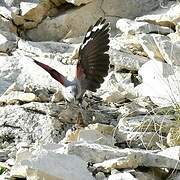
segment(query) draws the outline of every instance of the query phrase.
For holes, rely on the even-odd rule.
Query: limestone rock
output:
[[[150,150],[154,150],[159,149],[160,144],[162,146],[163,146],[167,145],[166,141],[166,137],[161,134],[162,133],[150,132],[136,132],[138,131],[133,132],[125,130],[117,130],[119,131],[115,133],[116,145],[116,146],[121,147],[119,148],[126,146],[124,147],[138,148],[145,149],[143,148]]]
[[[66,0],[66,2],[74,4],[76,6],[78,6],[86,4],[93,2],[93,0]]]
[[[67,38],[76,37],[82,35],[84,35],[90,25],[94,24],[98,18],[98,17],[103,16],[103,12],[99,9],[101,4],[101,1],[96,0],[91,3],[88,4],[79,8],[74,11],[70,10],[68,11],[64,14],[56,17],[52,19],[47,17],[41,24],[39,24],[37,28],[30,30],[26,33],[27,38],[37,41],[46,41],[51,40],[58,41],[62,39],[63,38]],[[43,28],[45,31],[42,32]],[[79,25],[80,21],[82,23]],[[94,16],[91,15],[94,14]]]
[[[20,5],[21,13],[22,17],[24,15],[33,8],[35,8],[38,4],[37,3],[27,2],[21,2]]]
[[[137,35],[133,35],[129,34],[127,35],[123,33],[121,36],[117,36],[117,37],[110,38],[110,42],[109,44],[111,48],[116,50],[131,54],[147,57],[147,55],[145,51],[143,49],[140,43]]]
[[[141,44],[144,50],[147,54],[150,59],[154,59],[162,61],[164,61],[164,58],[160,52],[159,48],[158,48],[156,43],[155,41],[155,37],[160,35],[157,34],[142,34],[138,36],[140,44]]]
[[[114,49],[110,49],[109,53],[110,55],[110,60],[111,64],[115,66],[115,71],[119,71],[123,69],[131,70],[133,71],[137,71],[146,61],[146,59],[142,57],[126,53],[118,51]]]
[[[12,106],[8,105],[4,107],[0,107],[0,114],[1,128],[0,126],[1,131],[0,136],[2,141],[10,139],[14,141],[14,142],[25,141],[31,143],[36,141],[39,140],[43,142],[59,142],[63,137],[65,133],[63,129],[62,130],[63,124],[58,120],[57,116],[62,110],[63,109],[55,104],[31,103],[33,104],[29,103],[27,104],[22,106],[14,105]]]
[[[61,92],[58,90],[58,91],[54,93],[51,99],[51,101],[56,103],[62,101],[64,98]]]
[[[159,4],[156,0],[147,0],[143,1],[139,0],[137,1],[129,0],[125,1],[113,0],[104,0],[102,5],[101,7],[103,10],[105,14],[105,16],[115,16],[127,18],[127,17],[132,19],[138,16],[140,16],[154,9],[158,8]]]
[[[8,32],[2,31],[0,31],[0,52],[11,52],[14,47],[15,50],[16,46],[16,36],[13,34]]]
[[[180,68],[177,66],[172,66],[168,64],[163,63],[163,62],[156,61],[151,60],[143,65],[139,71],[139,73],[142,77],[144,82],[136,87],[135,88],[141,96],[149,96],[153,102],[154,103],[162,107],[167,107],[173,105],[180,102],[179,89],[179,84]]]
[[[180,144],[180,135],[179,137],[180,132],[180,128],[178,127],[173,127],[175,128],[171,128],[168,134],[167,138],[167,142],[169,146],[179,146]]]
[[[180,34],[176,33],[172,33],[168,34],[168,36],[170,39],[172,43],[177,43],[175,42],[180,41]]]
[[[118,125],[120,129],[128,130],[133,131],[142,132],[146,131],[147,132],[158,132],[159,129],[160,133],[163,133],[167,135],[167,134],[172,126],[173,127],[177,126],[177,122],[175,121],[175,117],[172,115],[146,115],[144,116],[126,117],[124,118],[123,116],[120,120],[119,118],[119,123]]]
[[[107,170],[113,168],[117,169],[128,168],[136,168],[142,164],[146,167],[158,167],[175,168],[180,169],[180,161],[169,158],[145,151],[140,150],[142,151],[126,149],[125,148],[124,153],[129,153],[124,157],[122,156],[118,158],[112,159],[107,160],[101,163],[97,163],[93,165],[97,168],[100,167],[102,167]]]
[[[175,3],[171,6],[170,10],[168,7],[164,12],[160,12],[158,15],[158,12],[154,12],[154,15],[152,12],[152,15],[147,15],[140,17],[136,18],[137,21],[142,21],[149,22],[155,24],[157,24],[162,26],[171,27],[169,28],[175,27],[175,25],[179,22],[180,12],[180,5],[179,3]]]
[[[116,0],[111,1],[107,0],[103,1],[93,0],[95,1],[89,0],[84,1],[80,0],[71,0],[65,1],[74,5],[80,7],[74,11],[71,6],[68,8],[64,7],[67,10],[60,15],[52,19],[48,17],[42,22],[42,18],[47,16],[47,12],[51,9],[52,11],[54,3],[56,7],[62,7],[63,10],[63,6],[64,1],[62,4],[61,1],[54,0],[53,3],[44,3],[46,2],[41,3],[35,8],[31,10],[23,16],[23,20],[30,20],[34,22],[24,21],[23,26],[28,32],[25,33],[25,37],[35,41],[41,41],[54,40],[58,41],[64,38],[71,38],[86,34],[85,33],[90,25],[94,24],[99,17],[107,17],[112,23],[112,27],[114,27],[115,22],[117,19],[117,17],[126,17],[133,18],[139,15],[141,15],[149,11],[158,7],[159,5],[157,1],[153,0],[148,1],[148,3],[143,1],[138,0],[135,4],[133,0],[128,0],[126,3]],[[36,12],[40,12],[40,16],[36,16]],[[131,8],[126,8],[131,4]],[[42,33],[43,29],[47,30]],[[138,8],[134,8],[135,5]],[[31,15],[34,18],[30,18]]]
[[[5,31],[9,32],[10,31],[11,23],[10,21],[3,17],[0,17],[0,29],[1,31]]]
[[[35,94],[31,93],[26,93],[18,91],[14,91],[10,92],[10,93],[6,95],[2,95],[0,98],[0,104],[4,103],[7,104],[13,104],[17,101],[28,102],[37,101],[38,99],[38,98]]]
[[[137,22],[129,19],[121,18],[123,19],[119,19],[116,24],[116,28],[118,29],[122,32],[126,34],[131,34],[133,35],[143,33],[153,33],[168,34],[173,32],[173,30],[167,27],[162,27],[158,25],[151,24],[146,22]]]
[[[82,180],[86,179],[88,180],[92,180],[94,179],[91,175],[86,168],[86,164],[83,160],[76,156],[72,155],[68,155],[60,154],[58,151],[58,149],[54,151],[49,150],[45,149],[41,149],[33,153],[32,157],[30,159],[28,156],[24,158],[25,159],[18,163],[12,168],[11,172],[11,176],[14,177],[23,177],[29,179],[33,178],[40,179],[61,179],[68,180],[72,178],[76,180]],[[19,156],[21,155],[21,151],[18,155]]]
[[[13,56],[0,56],[0,68],[1,66],[0,71],[0,94],[1,96],[11,84],[16,81],[17,78],[20,73],[21,67],[17,66],[19,65],[19,60],[18,56],[17,58]]]
[[[7,8],[4,6],[0,6],[0,15],[1,15],[6,18],[9,19],[11,18],[11,11]],[[2,5],[1,3],[0,5]]]
[[[175,147],[171,147],[164,150],[158,153],[160,155],[161,155],[171,158],[178,160],[179,160],[180,154],[180,146],[173,146]]]
[[[124,173],[117,173],[109,176],[108,179],[109,180],[117,180],[119,179],[124,180],[128,180],[126,179],[131,180],[137,180],[134,176],[127,172],[122,172]]]
[[[164,36],[159,36],[155,37],[155,42],[158,47],[160,52],[164,58],[167,63],[171,65],[175,65],[179,66],[180,64],[179,60],[180,52],[180,42],[178,42],[172,43],[168,37]]]

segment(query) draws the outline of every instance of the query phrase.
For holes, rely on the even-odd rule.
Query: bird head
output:
[[[72,85],[64,88],[64,92],[63,93],[65,98],[68,102],[72,102],[75,103],[76,99],[77,89],[75,85]]]

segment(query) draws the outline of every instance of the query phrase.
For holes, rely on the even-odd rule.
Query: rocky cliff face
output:
[[[128,0],[124,1],[118,0],[35,0],[29,1],[5,0],[0,2],[0,148],[0,179],[11,178],[44,179],[83,180],[87,179],[108,180],[122,179],[143,180],[150,180],[171,179],[176,180],[180,179],[180,130],[179,126],[180,108],[180,21],[180,4],[176,1],[138,0]],[[110,69],[105,81],[96,93],[87,92],[85,98],[86,109],[79,115],[79,109],[72,107],[66,107],[61,91],[61,85],[50,77],[47,73],[32,62],[33,58],[50,65],[63,74],[73,76],[77,62],[75,57],[83,37],[89,26],[95,23],[97,19],[102,16],[106,18],[111,24],[110,51]]]

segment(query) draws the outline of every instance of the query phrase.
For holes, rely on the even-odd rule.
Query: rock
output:
[[[72,155],[68,155],[60,154],[57,149],[53,151],[44,149],[41,149],[35,152],[34,152],[32,158],[26,157],[20,162],[12,168],[11,172],[11,176],[14,177],[23,177],[28,179],[29,178],[30,179],[34,177],[36,179],[61,179],[68,180],[72,178],[76,180],[81,180],[88,179],[86,180],[94,179],[91,175],[86,168],[86,164],[83,160],[76,156]],[[19,156],[21,155],[21,151],[18,155]]]
[[[167,139],[167,144],[170,146],[179,146],[180,144],[180,138],[179,134],[180,132],[180,128],[178,127],[173,127],[175,128],[171,128],[168,134]]]
[[[180,42],[178,42],[172,43],[168,37],[164,36],[159,36],[155,37],[155,42],[158,47],[160,52],[164,58],[167,63],[171,65],[175,65],[179,66],[180,64],[179,60],[180,52]]]
[[[35,54],[42,57],[46,57],[48,56],[52,58],[57,57],[62,57],[62,54],[69,53],[67,52],[71,53],[72,52],[74,48],[66,43],[49,41],[43,42],[23,41],[25,40],[20,39],[18,42],[18,48],[24,52],[31,53]]]
[[[7,95],[2,95],[0,98],[0,104],[14,104],[19,101],[22,102],[27,102],[38,101],[38,97],[35,94],[31,93],[26,93],[18,91],[13,91],[11,92]]]
[[[139,42],[138,36],[127,34],[129,35],[123,34],[122,35],[118,37],[119,36],[111,38],[110,37],[110,42],[109,44],[111,48],[112,46],[112,49],[116,49],[116,50],[131,54],[142,56],[147,57],[147,55],[144,51],[140,43]]]
[[[133,148],[150,149],[148,150],[152,149],[154,150],[159,149],[160,144],[161,146],[164,145],[164,146],[167,145],[166,141],[166,137],[164,136],[160,133],[159,134],[155,132],[134,132],[128,131],[118,130],[115,135],[116,142],[116,146],[120,147],[120,148],[124,146],[127,147],[127,146]]]
[[[180,178],[180,173],[179,172],[175,172],[166,179],[168,180],[179,180]]]
[[[113,137],[112,138],[113,132],[113,126],[96,123],[97,124],[91,124],[87,126],[89,127],[84,128],[75,126],[75,130],[71,129],[69,129],[66,133],[66,135],[62,142],[68,143],[71,142],[83,142],[94,143],[106,145],[114,147],[115,141]]]
[[[0,132],[1,141],[14,142],[18,143],[20,141],[24,141],[30,143],[32,143],[38,140],[45,143],[46,142],[58,142],[63,138],[65,133],[63,129],[65,124],[61,123],[59,120],[57,115],[62,111],[62,107],[55,104],[31,103],[29,103],[22,106],[14,105],[12,106],[8,105],[4,107],[0,107],[0,119],[1,123]]]
[[[114,64],[115,70],[115,71],[119,71],[123,69],[131,70],[133,71],[137,71],[146,61],[146,59],[142,57],[135,55],[130,54],[118,51],[114,49],[110,49],[109,53],[110,55],[110,61],[113,66]]]
[[[119,173],[111,175],[108,177],[108,180],[116,180],[120,179],[121,180],[128,180],[126,179],[131,180],[137,180],[134,176],[127,172],[122,172],[124,173]]]
[[[106,135],[106,136],[99,132],[100,131],[94,130],[80,130],[78,138],[78,141],[82,142],[82,141],[90,143],[95,143],[109,146],[113,147],[115,143],[115,141],[113,137],[109,135]]]
[[[158,154],[161,155],[171,158],[178,160],[179,160],[180,154],[180,146],[173,146],[175,147],[171,147],[159,152]]]
[[[158,8],[159,4],[157,1],[153,0],[147,1],[148,0],[144,1],[139,0],[135,2],[136,1],[131,0],[123,1],[114,0],[110,1],[108,0],[104,0],[101,7],[103,10],[105,14],[105,16],[109,16],[114,17],[112,16],[118,17],[116,16],[121,17],[128,18],[132,19],[138,16],[140,16],[154,9]]]
[[[98,172],[95,177],[96,179],[97,180],[105,180],[106,178],[105,174],[102,172]]]
[[[76,6],[84,5],[92,2],[94,0],[66,0],[66,2],[74,4]]]
[[[172,43],[177,43],[175,42],[180,41],[180,35],[177,33],[172,33],[168,34],[169,39],[170,38]]]
[[[10,56],[9,57],[5,55],[6,56],[0,56],[0,68],[1,66],[0,73],[0,94],[1,96],[11,84],[16,81],[17,78],[20,73],[21,69],[22,68],[18,66],[19,64],[19,59],[18,57]]]
[[[121,73],[111,72],[105,79],[104,83],[101,86],[97,91],[97,96],[100,96],[105,102],[109,103],[114,102],[112,103],[117,103],[124,102],[126,98],[129,99],[136,97],[136,93],[132,91],[134,90],[134,85],[131,81],[131,74],[129,73]]]
[[[122,156],[118,158],[114,159],[105,160],[104,162],[94,164],[94,167],[99,168],[97,167],[102,167],[107,170],[113,168],[117,169],[132,168],[137,168],[138,166],[153,167],[160,167],[173,168],[180,169],[180,161],[178,160],[176,160],[155,154],[145,151],[140,150],[142,151],[126,149],[125,148],[124,153],[129,153],[124,157]]]
[[[158,48],[156,43],[155,41],[155,37],[160,36],[159,34],[140,34],[142,35],[138,35],[139,41],[142,46],[144,50],[147,54],[150,59],[156,59],[154,60],[164,61],[164,58],[160,52],[159,48]]]
[[[167,135],[171,127],[175,127],[177,126],[177,122],[175,121],[175,117],[172,115],[146,115],[144,116],[126,117],[122,117],[122,119],[120,115],[120,117],[118,125],[120,129],[125,130],[131,131],[144,132],[144,131],[149,132],[156,132],[156,134],[159,130],[159,132]]]
[[[136,18],[137,21],[142,21],[149,22],[155,24],[172,28],[174,28],[177,23],[179,22],[180,10],[180,4],[178,3],[174,3],[169,10],[169,8],[168,8],[162,12],[158,13],[160,12],[155,12],[150,15],[146,15],[141,17]]]
[[[0,162],[4,162],[8,159],[8,155],[4,150],[0,150]]]
[[[8,53],[12,51],[12,49],[15,49],[17,45],[16,42],[16,38],[14,34],[8,32],[0,31],[0,40],[1,38],[0,43],[0,52],[6,52]]]
[[[0,30],[3,31],[9,32],[10,30],[11,25],[10,21],[3,17],[0,17]]]
[[[37,28],[30,30],[26,33],[26,37],[29,39],[36,41],[46,41],[51,40],[58,41],[64,38],[68,38],[75,37],[82,35],[84,35],[90,25],[94,24],[98,18],[99,17],[103,16],[103,12],[100,8],[102,2],[97,0],[90,3],[77,9],[75,10],[77,11],[72,11],[71,9],[64,14],[56,17],[52,19],[47,17],[41,24],[39,24]],[[81,22],[81,25],[79,25],[79,22]],[[45,31],[42,32],[43,28]],[[94,14],[94,16],[91,15]]]
[[[164,62],[155,61],[151,60],[144,64],[139,71],[139,73],[142,77],[143,81],[143,83],[139,85],[135,88],[139,94],[139,95],[144,96],[149,96],[153,103],[161,107],[166,107],[177,104],[180,102],[179,90],[180,68],[177,66],[172,66],[168,64],[162,63]]]
[[[162,171],[159,170],[161,169],[153,168],[149,168],[143,171],[140,171],[136,170],[130,173],[135,177],[137,178],[135,179],[142,180],[153,180],[151,179],[155,180],[159,180],[163,179],[166,175],[167,174]]]
[[[149,11],[158,7],[159,6],[158,2],[154,0],[150,0],[151,4],[139,1],[134,4],[134,0],[128,0],[127,5],[117,0],[114,0],[110,2],[108,0],[102,1],[94,0],[96,1],[88,0],[84,1],[80,0],[69,0],[65,2],[73,4],[80,7],[74,11],[72,7],[68,4],[64,2],[59,4],[59,1],[57,1],[50,3],[45,2],[41,3],[35,8],[26,13],[23,18],[25,20],[30,20],[33,22],[25,21],[23,24],[24,28],[29,31],[24,33],[26,38],[36,41],[42,41],[53,40],[58,41],[64,38],[71,38],[86,34],[85,33],[90,25],[94,24],[99,17],[107,17],[113,23],[112,26],[113,28],[117,17],[126,17],[133,18],[137,16],[137,15],[141,15]],[[60,15],[55,18],[51,19],[47,16],[48,12],[53,9],[52,6],[60,7],[68,9]],[[129,9],[128,7],[130,3],[133,6]],[[47,17],[43,22],[42,17]],[[61,4],[65,3],[67,7]],[[42,33],[43,29],[47,30]],[[36,12],[40,11],[40,15]],[[56,14],[54,11],[52,14]],[[137,8],[134,8],[135,5]],[[94,16],[90,15],[94,14]],[[38,14],[38,16],[35,15]],[[78,23],[81,22],[81,24]]]
[[[1,16],[6,17],[4,18],[10,19],[11,17],[11,11],[7,8],[3,6],[0,6],[0,12]],[[2,4],[1,3],[1,5],[2,5]]]
[[[119,19],[116,24],[116,28],[120,30],[122,32],[126,34],[131,34],[133,35],[143,33],[147,33],[147,34],[149,33],[168,34],[173,32],[173,30],[167,27],[163,27],[158,25],[151,24],[146,22],[137,22],[129,19],[121,18],[123,19]]]
[[[38,5],[37,3],[27,2],[20,2],[20,8],[22,17],[23,16],[29,11],[34,8]]]
[[[51,102],[55,102],[56,103],[62,101],[64,98],[62,94],[58,89],[57,92],[54,93],[51,99]]]
[[[178,22],[176,26],[176,32],[179,36],[180,39],[180,22]]]

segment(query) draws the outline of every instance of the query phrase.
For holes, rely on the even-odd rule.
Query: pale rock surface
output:
[[[123,150],[119,150],[120,152],[123,151],[123,153],[129,153],[124,157],[122,156],[118,158],[106,160],[101,163],[98,163],[94,164],[94,167],[99,168],[97,167],[102,167],[107,170],[112,168],[119,169],[133,168],[137,168],[138,166],[153,167],[175,168],[179,170],[180,168],[180,160],[175,160],[171,158],[167,158],[167,157],[155,154],[144,150],[139,150],[125,149]]]
[[[147,15],[136,18],[137,21],[142,21],[149,22],[155,24],[157,24],[162,26],[171,27],[169,28],[175,27],[175,25],[179,22],[180,10],[180,4],[175,2],[171,7],[171,8],[164,9],[162,12],[158,10],[154,12],[153,11],[151,15]]]
[[[18,48],[23,51],[24,55],[27,51],[27,53],[32,53],[37,55],[38,56],[46,57],[48,56],[52,58],[57,56],[62,57],[62,54],[69,53],[71,53],[72,52],[74,48],[69,44],[60,42],[46,41],[40,42],[26,41],[22,39],[21,38],[18,42]]]
[[[134,176],[127,172],[121,172],[123,173],[119,173],[111,175],[108,177],[108,180],[137,180]]]
[[[138,35],[139,41],[142,46],[144,50],[147,54],[150,59],[156,59],[154,60],[164,61],[164,58],[160,52],[160,51],[155,41],[155,37],[157,36],[161,36],[158,34],[140,34],[142,35]]]
[[[3,6],[0,6],[0,15],[1,15],[6,18],[9,19],[11,18],[11,11],[7,8]],[[0,5],[2,5],[1,3]]]
[[[146,131],[147,132],[155,132],[159,130],[162,134],[163,133],[167,134],[169,131],[171,127],[175,127],[177,126],[177,122],[175,121],[175,117],[172,115],[148,115],[144,116],[140,115],[139,116],[131,117],[120,117],[118,125],[119,129],[133,131],[142,132]]]
[[[161,155],[174,159],[179,160],[180,156],[180,146],[173,146],[175,147],[171,147],[164,150],[158,153],[160,155]]]
[[[120,30],[122,32],[126,34],[131,34],[133,35],[143,33],[153,33],[168,34],[174,32],[173,30],[167,27],[163,27],[158,25],[151,24],[146,22],[139,22],[128,19],[122,18],[118,20],[116,24],[116,28]]]
[[[115,133],[115,137],[117,144],[117,146],[122,147],[123,144],[127,144],[128,147],[136,148],[149,149],[159,149],[159,144],[163,145],[167,145],[166,141],[166,137],[161,134],[161,131],[160,133],[156,132],[137,132],[135,129],[134,132],[120,129],[121,130],[117,130],[119,131]]]
[[[0,107],[0,120],[2,125],[0,128],[1,129],[0,134],[2,140],[2,142],[5,137],[13,139],[14,142],[25,141],[31,143],[36,141],[40,141],[45,143],[48,142],[59,142],[63,137],[65,133],[63,129],[63,124],[57,119],[59,118],[54,117],[62,111],[61,107],[55,104],[31,103],[33,104],[29,103],[22,106],[14,105],[12,106],[8,105],[4,107]],[[39,104],[39,109],[38,107]]]
[[[109,146],[113,147],[115,143],[115,141],[113,137],[109,135],[106,135],[106,136],[99,132],[100,131],[94,130],[80,130],[79,135],[77,140],[81,142],[82,141],[90,143],[95,143]]]
[[[0,98],[0,104],[2,103],[9,104],[13,104],[17,101],[28,102],[38,101],[38,97],[34,94],[32,93],[26,93],[18,91],[14,91],[10,92],[10,93],[6,95],[2,95]]]
[[[105,14],[105,16],[107,16],[114,17],[112,16],[119,17],[125,17],[132,18],[132,19],[138,16],[140,16],[150,11],[159,7],[159,5],[158,1],[154,0],[143,0],[145,1],[137,0],[138,1],[130,0],[125,1],[115,0],[104,0],[101,7],[103,10]]]
[[[180,135],[179,137],[180,132],[180,128],[179,127],[175,127],[170,129],[168,134],[167,137],[167,144],[170,146],[180,146]]]
[[[11,176],[14,177],[23,177],[29,179],[33,178],[44,179],[44,178],[69,180],[73,177],[74,180],[82,180],[86,179],[88,180],[92,180],[94,179],[90,173],[86,168],[86,163],[80,158],[74,155],[68,155],[60,154],[57,149],[52,150],[42,149],[44,148],[40,149],[33,152],[32,153],[31,158],[29,158],[29,155],[25,157],[12,168],[11,172]],[[20,151],[17,155],[17,156],[21,156],[21,152]],[[23,172],[21,169],[24,167],[24,168]]]
[[[86,4],[93,2],[93,0],[66,0],[66,2],[74,4],[76,6],[78,6]]]
[[[144,96],[149,96],[153,102],[154,103],[159,106],[164,107],[174,105],[180,102],[179,90],[179,86],[180,82],[179,83],[180,75],[180,68],[177,66],[172,66],[159,61],[151,60],[144,64],[139,71],[139,73],[142,77],[143,81],[143,83],[134,88],[139,92],[139,95]]]
[[[2,95],[11,84],[17,80],[17,78],[21,71],[21,67],[17,66],[19,65],[19,59],[18,57],[3,55],[5,56],[1,55],[0,58],[1,59],[0,62],[0,68],[1,66],[0,71],[0,95]]]
[[[139,41],[138,35],[133,35],[129,34],[127,35],[123,33],[122,35],[116,37],[110,38],[110,42],[109,44],[111,48],[122,52],[136,55],[147,57],[147,54],[146,53],[143,49]]]
[[[35,8],[38,4],[37,3],[27,2],[20,2],[21,15],[23,16],[24,15],[30,10],[33,8]]]
[[[43,10],[41,14],[37,17],[33,17],[33,22],[25,22],[24,25],[25,29],[31,29],[24,35],[28,38],[35,41],[56,40],[56,41],[65,38],[70,38],[79,36],[84,35],[90,25],[94,24],[99,17],[106,17],[111,22],[113,28],[115,23],[118,18],[116,17],[126,17],[133,18],[137,16],[141,15],[153,9],[155,9],[159,6],[158,2],[154,0],[138,1],[134,3],[134,0],[129,0],[124,3],[124,2],[116,0],[111,1],[107,0],[104,1],[100,0],[88,0],[84,1],[80,0],[69,0],[65,2],[73,3],[76,6],[80,7],[74,11],[73,8],[69,8],[66,12],[52,19],[48,17],[42,21],[43,17],[47,16],[47,12],[51,9],[52,4],[50,3],[43,5],[43,3],[39,4],[39,7],[41,4]],[[34,13],[27,12],[32,15],[30,16],[35,16],[36,12],[39,8],[35,8]],[[53,3],[57,6],[63,5],[60,1],[60,4],[56,1]],[[26,14],[24,19],[30,19]],[[44,28],[46,31],[41,32]],[[134,8],[135,5],[138,8]]]
[[[173,43],[171,41],[167,36],[156,36],[154,39],[157,46],[158,47],[161,54],[164,58],[167,63],[171,65],[175,65],[179,66],[180,64],[179,60],[180,54],[180,41]]]
[[[16,46],[16,36],[13,34],[9,32],[1,31],[0,32],[0,52],[12,52],[10,51],[14,48],[15,50]]]
[[[140,56],[127,53],[119,51],[115,49],[110,49],[109,53],[110,55],[110,60],[111,64],[115,66],[115,71],[119,71],[123,69],[125,69],[135,71],[139,70],[139,68],[148,60]]]
[[[134,85],[131,81],[131,74],[129,73],[117,73],[113,71],[110,73],[109,73],[104,82],[99,89],[98,89],[96,94],[102,98],[105,102],[112,103],[110,102],[116,103],[125,101],[126,98],[129,99],[133,98],[132,99],[136,97],[136,93],[134,91]]]
[[[26,35],[29,39],[36,41],[42,41],[53,40],[57,41],[62,39],[63,38],[68,38],[82,35],[86,32],[90,25],[94,24],[98,18],[99,17],[103,16],[103,11],[99,9],[101,5],[101,1],[97,0],[93,1],[93,2],[79,8],[74,11],[70,10],[60,16],[58,16],[52,19],[47,17],[41,24],[39,24],[37,28],[28,31]],[[81,25],[77,25],[80,23],[81,21]],[[42,32],[43,28],[45,31]]]
[[[175,42],[180,41],[180,33],[179,35],[176,31],[176,33],[172,33],[168,34],[168,36],[171,40],[172,43],[177,43]]]

